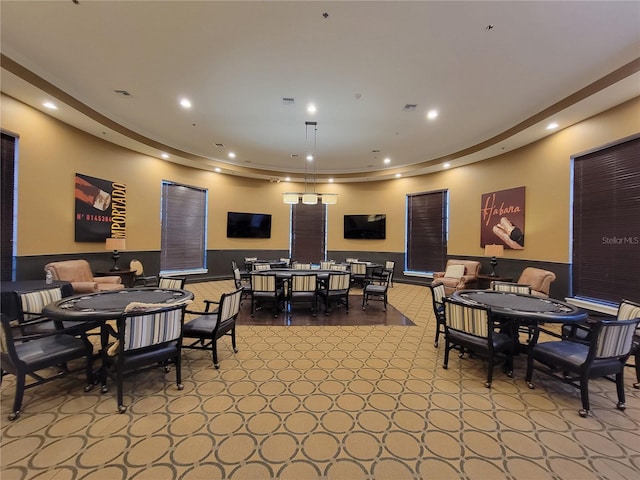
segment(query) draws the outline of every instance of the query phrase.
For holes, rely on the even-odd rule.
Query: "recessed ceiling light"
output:
[[[329,178],[328,181],[329,183],[333,183],[334,181],[334,179],[333,178]]]
[[[221,171],[221,168],[217,167],[213,170],[218,173],[222,172]]]
[[[291,179],[290,177],[285,177],[285,181],[289,182]]]
[[[444,163],[443,166],[443,168],[448,169],[446,168],[450,168],[451,165],[449,164],[451,163],[446,162],[448,163]]]
[[[170,158],[169,157],[169,154],[165,153],[162,153],[161,156],[161,158],[166,159]]]
[[[432,120],[438,117],[438,111],[434,109],[428,111],[427,116],[428,119]]]
[[[315,105],[311,103],[307,107],[307,112],[310,113],[316,113],[317,109]]]
[[[236,158],[236,154],[233,152],[229,152],[228,155],[229,158]]]
[[[180,105],[184,108],[188,108],[187,109],[192,107],[192,104],[190,100],[186,98],[182,98],[180,101]]]
[[[307,160],[309,161],[313,161],[314,158],[312,154],[308,154],[306,157]]]
[[[548,130],[552,130],[558,128],[559,125],[557,123],[553,122],[554,123],[550,123],[546,128]]]
[[[387,158],[384,159],[384,163],[387,164],[389,164],[391,161],[391,159],[387,157]]]
[[[43,103],[43,106],[49,109],[56,110],[59,108],[53,103],[49,101]]]
[[[400,178],[402,175],[400,173],[396,173],[395,176],[396,178]]]

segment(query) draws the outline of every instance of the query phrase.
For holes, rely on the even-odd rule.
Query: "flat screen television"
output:
[[[266,214],[252,213],[228,212],[227,221],[227,238],[270,238],[271,230],[271,214]]]
[[[386,214],[375,214],[373,215],[344,215],[344,239],[386,239]]]

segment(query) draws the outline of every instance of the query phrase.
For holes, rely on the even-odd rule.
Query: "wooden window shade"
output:
[[[411,271],[426,272],[443,271],[446,262],[447,248],[447,191],[436,191],[423,193],[407,195],[407,269]]]
[[[640,137],[574,159],[572,292],[573,296],[618,304],[622,299],[640,299]]]
[[[321,260],[325,260],[326,250],[326,216],[327,206],[321,203],[310,205],[299,203],[292,206],[291,245],[291,259],[303,263],[317,263]]]
[[[162,186],[161,237],[161,273],[201,273],[205,271],[206,253],[206,240],[207,190],[178,184],[170,182],[163,182]]]

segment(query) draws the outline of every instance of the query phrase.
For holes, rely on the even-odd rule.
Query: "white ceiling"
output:
[[[506,152],[551,133],[544,128],[553,120],[563,128],[640,94],[640,1],[541,2],[319,1],[87,1],[1,1],[2,91],[53,116],[100,137],[153,156],[168,151],[173,161],[211,170],[216,166],[239,175],[299,179],[305,172],[304,155],[313,142],[313,127],[307,136],[306,121],[317,122],[315,167],[319,179],[333,177],[337,181],[363,181],[426,173],[440,169],[446,159],[456,166]],[[57,102],[59,109],[51,113],[41,105],[46,99]],[[429,109],[438,109],[439,117],[431,122],[425,117]],[[188,111],[177,102],[187,96],[194,106]],[[310,101],[318,107],[315,116],[305,112]],[[415,111],[403,111],[406,104],[417,104]],[[283,97],[295,98],[294,104],[283,104]],[[229,150],[238,154],[234,161],[227,158]],[[128,97],[114,91],[126,90]]]

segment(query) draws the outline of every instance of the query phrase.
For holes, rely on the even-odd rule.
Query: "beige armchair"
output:
[[[101,291],[123,289],[120,276],[112,276],[94,277],[89,264],[86,260],[79,259],[48,263],[44,268],[45,272],[50,271],[54,280],[66,281],[70,282],[75,294],[90,293]]]
[[[526,267],[523,271],[517,282],[518,284],[531,285],[531,294],[540,297],[548,297],[551,283],[556,279],[556,275],[553,272],[532,267]]]
[[[457,290],[470,289],[477,287],[477,278],[482,264],[478,261],[455,259],[451,259],[447,261],[445,272],[434,272],[432,286],[444,285],[446,296]]]

